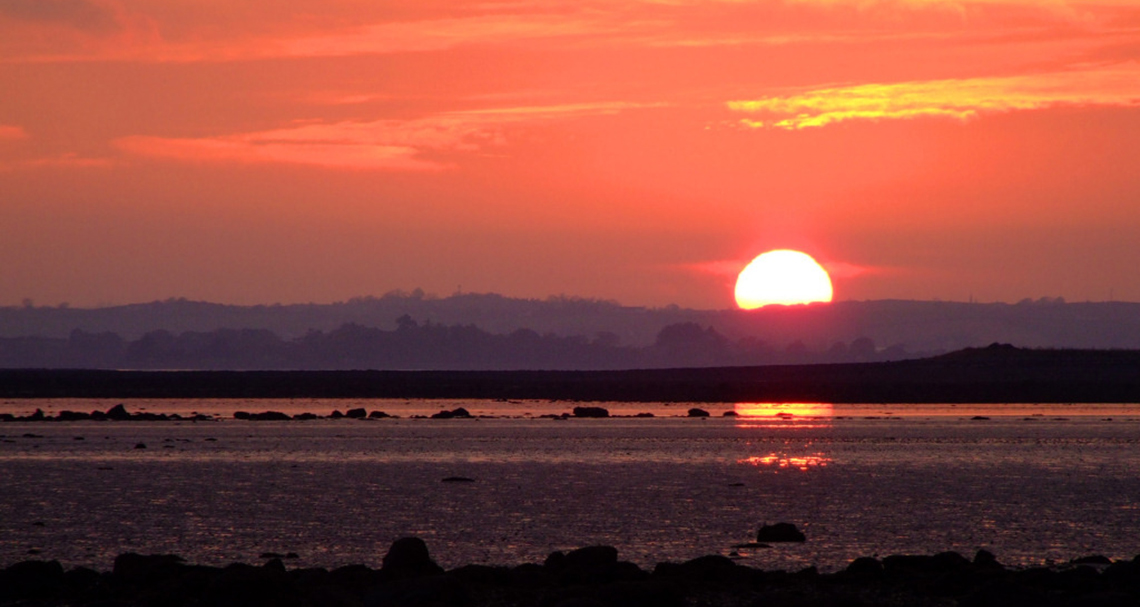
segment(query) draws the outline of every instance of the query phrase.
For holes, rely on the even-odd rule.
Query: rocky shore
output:
[[[94,410],[89,413],[69,410],[64,410],[55,415],[48,415],[41,408],[28,415],[19,415],[0,413],[0,422],[13,422],[24,423],[43,422],[112,421],[193,421],[197,422],[220,421],[218,416],[197,413],[185,416],[175,413],[128,412],[124,404],[118,404],[105,411]],[[234,420],[253,421],[303,421],[333,419],[377,420],[398,417],[379,410],[368,411],[364,408],[353,408],[346,411],[334,410],[327,416],[309,412],[304,412],[291,415],[283,412],[270,410],[261,412],[235,411],[232,416]],[[539,415],[538,419],[601,418],[612,417],[608,409],[595,406],[575,406],[571,412]],[[444,409],[430,415],[412,415],[411,419],[473,419],[477,417],[494,418],[499,416],[475,416],[462,406],[451,410]],[[709,412],[698,408],[690,408],[683,417],[709,417]],[[630,417],[654,417],[653,413],[639,413]],[[735,411],[725,411],[724,416],[736,416]]]
[[[814,567],[795,572],[758,570],[719,555],[701,557],[682,563],[658,563],[651,571],[619,559],[618,550],[605,545],[552,553],[543,564],[525,564],[512,567],[468,565],[445,571],[433,561],[424,542],[417,538],[403,538],[393,543],[378,569],[354,564],[334,569],[286,567],[290,555],[266,554],[264,565],[234,564],[222,568],[187,564],[175,555],[121,554],[109,573],[80,568],[65,570],[58,561],[23,561],[0,570],[0,606],[56,606],[235,606],[338,607],[430,606],[669,607],[698,606],[855,607],[890,606],[933,607],[1117,607],[1140,605],[1140,557],[1118,562],[1094,555],[1059,566],[1018,569],[1005,568],[990,552],[980,551],[970,560],[954,552],[857,559],[842,571],[821,574]]]

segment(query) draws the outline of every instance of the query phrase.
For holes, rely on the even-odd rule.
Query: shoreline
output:
[[[965,350],[932,358],[879,363],[593,371],[133,371],[14,369],[0,370],[0,398],[220,399],[308,398],[546,400],[581,402],[681,402],[704,403],[756,402],[905,403],[1140,403],[1140,351],[1030,350],[995,344],[986,348]]]
[[[619,558],[618,551],[610,546],[592,546],[550,554],[542,564],[530,563],[513,566],[464,565],[445,571],[431,559],[427,546],[418,538],[403,538],[393,543],[378,569],[353,564],[335,568],[287,568],[285,562],[296,555],[262,554],[263,564],[234,563],[222,568],[188,564],[176,555],[120,554],[107,573],[81,567],[65,570],[58,561],[25,560],[0,569],[0,605],[42,606],[57,605],[327,605],[362,606],[463,605],[471,607],[540,605],[553,607],[729,605],[837,606],[842,605],[960,605],[971,607],[994,605],[1075,605],[1122,606],[1140,603],[1140,557],[1116,561],[1094,555],[1051,566],[1014,569],[1003,566],[993,554],[981,549],[971,559],[954,552],[857,558],[841,571],[821,573],[813,567],[794,572],[757,570],[720,555],[703,556],[681,563],[659,563],[649,571]]]

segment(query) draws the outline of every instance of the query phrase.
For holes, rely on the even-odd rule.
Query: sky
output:
[[[837,300],[889,299],[1006,301],[1055,296],[1071,301],[1140,300],[1140,2],[1133,0],[507,0],[481,2],[342,0],[0,0],[0,305],[101,306],[179,297],[237,304],[324,302],[419,288],[431,293],[496,292],[515,297],[580,296],[648,306],[732,308],[735,276],[751,258],[772,248],[807,251],[830,271]]]

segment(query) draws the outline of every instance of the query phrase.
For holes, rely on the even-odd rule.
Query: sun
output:
[[[757,256],[739,274],[735,288],[736,303],[742,309],[753,309],[773,304],[790,305],[832,301],[833,289],[829,275],[811,256],[795,250],[772,250]]]

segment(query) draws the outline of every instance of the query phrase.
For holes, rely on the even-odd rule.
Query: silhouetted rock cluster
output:
[[[143,412],[129,413],[123,404],[118,404],[105,411],[94,410],[89,413],[66,410],[61,411],[55,416],[46,415],[41,409],[37,409],[32,414],[25,416],[17,416],[12,414],[0,413],[0,421],[7,422],[61,422],[84,421],[210,421],[217,419],[212,416],[204,414],[197,414],[185,416],[176,413],[168,414],[162,414]]]
[[[990,552],[980,551],[972,561],[952,551],[933,555],[893,555],[882,559],[858,558],[842,571],[822,575],[814,567],[796,572],[758,570],[717,554],[679,563],[658,563],[651,572],[620,559],[616,548],[596,545],[550,555],[543,564],[525,564],[513,567],[469,565],[446,571],[433,561],[422,539],[402,538],[393,543],[378,570],[359,564],[335,568],[287,568],[278,556],[259,566],[237,563],[224,567],[191,566],[175,555],[121,554],[108,574],[81,567],[65,571],[58,561],[23,561],[0,571],[0,605],[33,607],[63,605],[88,606],[278,606],[291,607],[326,606],[363,607],[399,606],[679,607],[691,605],[814,607],[879,605],[989,607],[1135,606],[1140,603],[1140,558],[1115,562],[1100,556],[1077,559],[1067,565],[1016,570],[1003,567]]]

